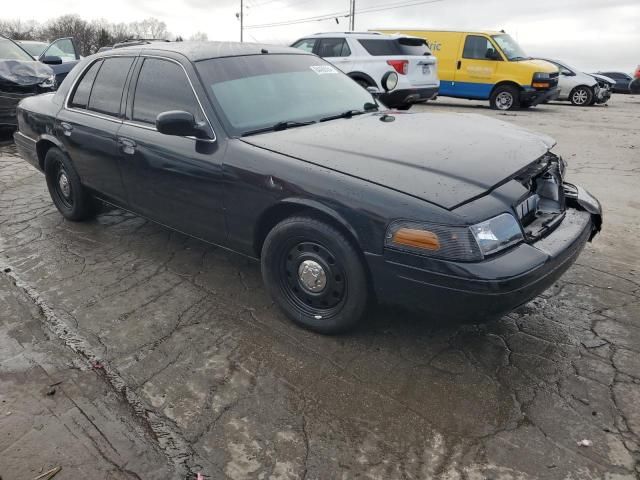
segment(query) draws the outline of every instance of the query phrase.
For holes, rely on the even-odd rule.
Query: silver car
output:
[[[610,91],[607,89],[602,89],[596,79],[592,76],[582,72],[560,61],[551,59],[544,58],[542,59],[557,66],[560,72],[558,87],[561,91],[558,100],[570,101],[573,105],[580,106],[589,106],[598,103],[606,103],[610,97]]]

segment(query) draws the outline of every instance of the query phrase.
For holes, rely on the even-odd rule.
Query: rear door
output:
[[[457,96],[461,96],[467,98],[484,99],[488,99],[495,83],[496,72],[499,62],[503,60],[501,54],[489,38],[483,35],[471,34],[467,34],[463,43],[460,59],[457,64],[457,68],[455,78],[455,92]],[[494,54],[498,55],[499,60],[492,58]]]
[[[119,154],[116,135],[122,123],[122,103],[124,87],[134,61],[134,56],[115,56],[97,60],[88,66],[73,86],[63,108],[58,115],[56,125],[59,135],[84,184],[107,198],[121,205],[125,205],[127,200],[119,169]]]
[[[198,140],[192,137],[169,136],[158,132],[155,127],[156,117],[163,112],[177,110],[191,112],[198,122],[204,122],[214,132],[183,65],[175,60],[167,58],[142,56],[128,94],[126,120],[118,133],[119,150],[123,177],[132,210],[153,220],[194,236],[218,243],[225,239],[226,234],[223,205],[222,172],[223,149],[216,141]]]
[[[345,73],[352,71],[353,63],[352,52],[345,38],[319,38],[316,43],[314,53],[328,61]]]

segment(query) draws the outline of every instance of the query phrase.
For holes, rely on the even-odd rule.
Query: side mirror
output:
[[[50,65],[59,65],[63,63],[62,58],[58,56],[43,56],[40,61],[45,64]]]
[[[201,139],[205,139],[212,140],[211,134],[204,123],[197,123],[194,116],[190,112],[182,111],[168,111],[158,114],[156,121],[156,129],[161,133],[167,135],[188,137],[191,136]]]
[[[387,71],[383,76],[381,82],[383,89],[388,92],[396,88],[399,80],[398,74],[394,71]]]
[[[367,88],[366,86],[366,90],[375,98],[379,97],[381,94],[380,90],[376,87],[372,86],[368,86]]]

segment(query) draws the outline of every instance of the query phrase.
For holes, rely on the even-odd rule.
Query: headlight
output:
[[[55,87],[56,79],[55,75],[50,75],[46,80],[39,84],[40,88],[51,88]]]
[[[533,74],[532,83],[532,87],[537,88],[550,88],[550,80],[551,78],[549,73],[541,72],[537,72]]]
[[[386,247],[441,259],[459,261],[480,261],[485,257],[517,243],[523,240],[522,232],[517,221],[512,215],[505,213],[484,222],[468,227],[463,227],[403,221],[394,222],[389,227],[385,236],[385,243]]]
[[[546,81],[551,79],[550,74],[545,72],[535,72],[533,76],[533,80],[534,82],[539,81]]]
[[[523,240],[521,228],[515,218],[510,214],[504,213],[486,221],[470,227],[480,249],[485,256],[495,253]]]

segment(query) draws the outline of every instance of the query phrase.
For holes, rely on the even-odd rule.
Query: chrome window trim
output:
[[[202,103],[185,68],[181,63],[174,59],[158,55],[145,54],[141,54],[140,57],[147,58],[151,58],[163,60],[175,63],[176,64],[181,67],[189,84],[200,109],[214,137],[210,139],[201,139],[191,136],[183,137],[205,142],[214,143],[217,141],[217,136],[210,120],[206,113]],[[136,122],[132,119],[130,120],[124,120],[123,123],[131,126],[135,126],[152,130],[157,131],[154,125],[153,127],[141,123],[143,122]],[[144,62],[141,67],[140,72],[144,67]],[[135,89],[133,93],[135,101]],[[137,79],[136,81],[136,88],[137,86]]]
[[[101,114],[85,109],[80,109],[68,106],[72,94],[88,69],[98,61],[116,57],[130,57],[135,58],[139,57],[160,59],[175,63],[181,67],[202,113],[208,124],[213,135],[213,139],[200,139],[192,136],[182,137],[204,142],[213,143],[217,142],[217,136],[209,118],[206,113],[201,101],[186,70],[182,64],[176,60],[171,58],[158,55],[146,55],[114,54],[100,57],[89,63],[81,73],[77,76],[66,95],[63,108],[66,110],[110,121],[116,123],[124,124],[153,131],[157,131],[156,127],[141,123]]]

